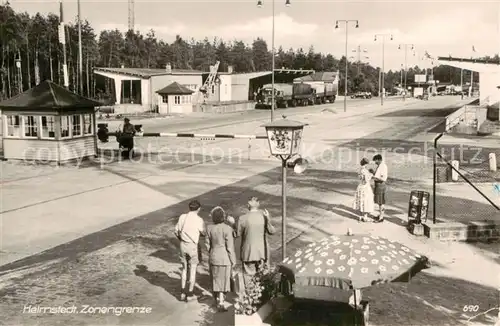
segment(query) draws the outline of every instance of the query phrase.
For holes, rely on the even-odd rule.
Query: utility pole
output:
[[[341,22],[345,23],[346,32],[345,37],[345,61],[346,59],[345,68],[345,81],[344,100],[344,112],[346,112],[347,106],[347,98],[348,78],[348,26],[351,22],[355,23],[355,28],[359,28],[359,24],[358,20],[337,20],[336,23],[335,28],[337,29],[340,27],[338,26],[339,22]]]
[[[400,49],[404,48],[405,55],[404,68],[404,87],[403,100],[404,102],[406,98],[407,84],[407,70],[408,72],[407,63],[407,55],[408,47],[411,46],[411,50],[414,50],[414,45],[412,44],[400,44],[398,47],[398,49]]]
[[[78,19],[78,55],[79,63],[78,61],[79,81],[79,87],[80,95],[83,96],[83,66],[82,41],[81,20],[81,1],[79,0],[77,2],[77,7],[78,13],[77,11]]]
[[[381,75],[380,80],[381,78],[381,84],[380,88],[382,93],[379,93],[381,97],[381,105],[383,106],[384,95],[385,93],[384,85],[385,59],[385,38],[390,36],[390,40],[393,40],[393,35],[391,34],[376,34],[374,38],[375,41],[377,41],[377,37],[380,37],[382,40],[382,68]]]

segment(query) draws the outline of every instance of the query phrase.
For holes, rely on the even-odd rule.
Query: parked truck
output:
[[[284,108],[300,106],[306,106],[314,103],[315,96],[315,92],[311,85],[304,83],[295,83],[291,84],[281,83],[274,83],[274,92],[275,108]],[[256,108],[271,108],[272,104],[272,90],[273,92],[272,84],[267,84],[262,86],[257,96],[257,101]]]
[[[314,91],[313,100],[314,104],[325,104],[327,101],[334,104],[338,90],[338,84],[333,82],[313,81],[306,81],[302,82],[296,81],[296,84],[300,83],[307,84],[311,85]]]

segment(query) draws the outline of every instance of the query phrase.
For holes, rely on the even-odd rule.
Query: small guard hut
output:
[[[55,162],[60,163],[97,155],[97,139],[95,135],[95,108],[101,105],[97,102],[86,98],[72,92],[50,81],[45,81],[13,98],[0,102],[0,108],[2,115],[4,135],[2,139],[4,159],[14,159],[32,161]]]
[[[158,103],[159,103],[159,114],[184,113],[193,113],[193,97],[192,95],[194,92],[188,88],[176,82],[173,82],[164,88],[156,92],[159,97]]]

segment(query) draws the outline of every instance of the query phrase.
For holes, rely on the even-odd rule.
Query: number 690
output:
[[[465,305],[463,308],[463,312],[477,312],[479,310],[479,306],[477,305]]]

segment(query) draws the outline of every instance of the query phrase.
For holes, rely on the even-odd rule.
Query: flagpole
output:
[[[63,12],[63,4],[62,0],[60,0],[60,17],[59,34],[59,38],[60,42],[63,46],[63,67],[64,87],[68,89],[69,89],[69,79],[67,65],[66,41],[66,34],[64,21]]]
[[[77,2],[77,6],[78,14],[77,12],[78,18],[78,32],[79,62],[79,67],[78,65],[79,73],[79,87],[80,95],[84,96],[83,95],[83,67],[82,40],[81,19],[81,1],[79,0]]]

